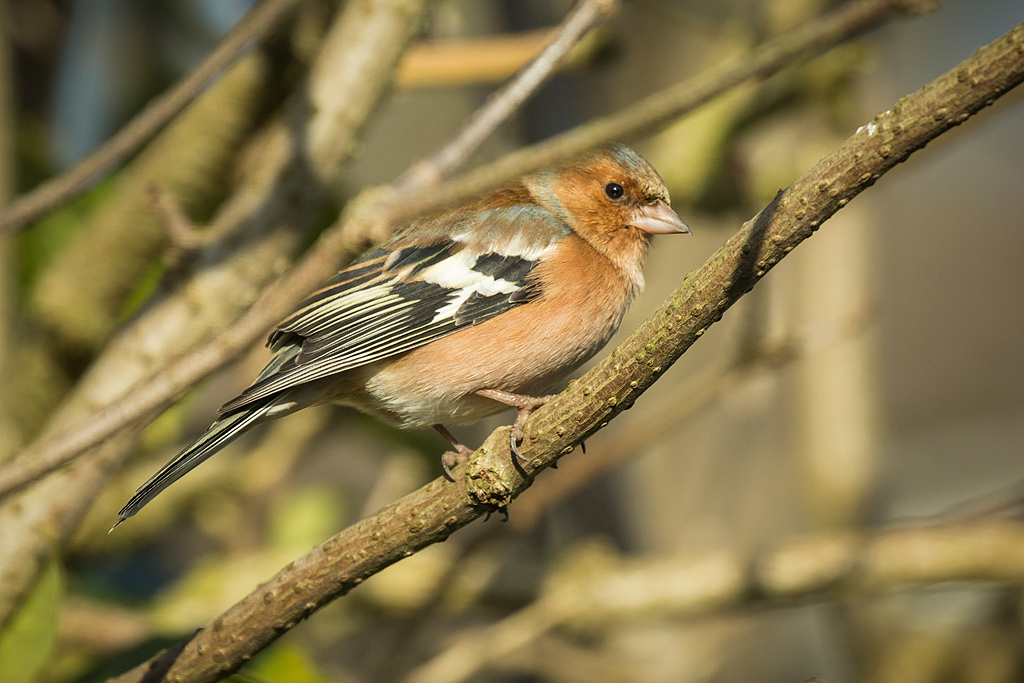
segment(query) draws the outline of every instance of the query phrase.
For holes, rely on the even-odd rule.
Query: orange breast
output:
[[[566,239],[534,272],[543,284],[543,295],[538,299],[379,365],[380,369],[367,376],[365,394],[352,401],[360,407],[400,426],[416,427],[469,421],[507,409],[499,403],[473,395],[477,389],[492,388],[517,393],[544,394],[601,349],[618,327],[626,308],[635,294],[635,286],[583,240],[573,236]]]

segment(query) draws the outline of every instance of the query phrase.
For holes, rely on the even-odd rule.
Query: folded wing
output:
[[[403,244],[402,238],[371,251],[345,269],[305,301],[269,338],[268,345],[276,355],[249,389],[222,407],[221,414],[230,414],[288,389],[415,349],[471,325],[478,324],[541,295],[540,283],[530,274],[568,229],[549,213],[531,205],[505,207],[475,215],[477,224],[446,231],[430,244]],[[490,222],[520,227],[517,238],[479,240],[480,234],[487,235]],[[529,232],[523,235],[522,223],[529,220]]]

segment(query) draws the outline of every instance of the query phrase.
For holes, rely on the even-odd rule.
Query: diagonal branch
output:
[[[507,426],[493,432],[451,483],[438,479],[346,529],[293,562],[186,641],[116,679],[117,683],[136,682],[152,671],[193,681],[212,681],[234,670],[301,620],[386,567],[433,543],[439,542],[494,507],[506,505],[529,486],[534,476],[557,460],[627,407],[769,270],[853,198],[918,149],[992,103],[1024,80],[1024,23],[875,118],[804,174],[734,235],[702,267],[687,277],[673,296],[608,357],[531,417],[522,451],[529,463],[520,469],[509,451]]]
[[[0,499],[65,464],[127,426],[154,413],[204,377],[231,361],[292,310],[299,301],[336,270],[339,263],[370,241],[384,238],[392,225],[416,212],[426,211],[460,197],[500,185],[547,164],[628,135],[649,130],[687,112],[745,80],[763,78],[801,60],[805,60],[890,19],[922,7],[907,0],[859,0],[823,18],[765,43],[741,63],[676,85],[610,117],[600,119],[515,155],[511,163],[498,161],[468,176],[399,198],[391,186],[368,190],[350,204],[337,223],[326,231],[308,255],[287,275],[266,291],[251,309],[207,344],[186,355],[128,391],[122,398],[100,408],[80,426],[29,445],[16,459],[0,466]]]

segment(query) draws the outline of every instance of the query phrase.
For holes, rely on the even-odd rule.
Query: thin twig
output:
[[[494,431],[457,474],[455,483],[436,480],[344,530],[290,564],[176,648],[115,679],[119,683],[139,682],[155,665],[169,678],[177,675],[197,683],[213,681],[234,670],[303,619],[374,574],[429,545],[439,542],[495,507],[507,505],[530,485],[534,477],[603,426],[653,384],[693,343],[772,268],[859,193],[933,139],[970,118],[1024,80],[1024,28],[1022,24],[920,90],[905,97],[841,144],[779,195],[684,282],[674,295],[603,361],[531,417],[521,452],[526,460],[521,466],[509,451],[507,426]],[[959,544],[976,537],[977,530],[936,547],[960,558],[962,567],[980,567],[981,553],[964,555]],[[778,595],[785,597],[790,576],[777,570],[791,566],[774,562],[758,571],[779,578]],[[1013,580],[1022,579],[1019,530],[1008,547],[1016,549]],[[826,582],[804,581],[821,591],[833,578],[826,574]],[[901,581],[900,563],[893,564],[893,581]],[[943,579],[933,572],[928,580]]]
[[[19,229],[72,199],[87,188],[97,178],[128,158],[157,133],[202,92],[208,82],[234,60],[251,41],[268,33],[298,4],[300,0],[264,0],[249,11],[228,33],[213,52],[170,90],[152,101],[128,123],[98,148],[65,172],[42,183],[30,191],[16,198],[0,211],[0,233]]]
[[[527,165],[518,160],[503,171],[495,168],[501,161],[484,168],[487,182],[479,181],[477,173],[440,184],[430,191],[398,196],[387,187],[368,190],[350,204],[337,223],[327,230],[309,253],[292,270],[264,292],[256,304],[209,343],[190,352],[125,393],[123,397],[97,409],[89,419],[76,428],[34,442],[15,459],[0,466],[0,499],[64,465],[133,422],[152,414],[212,372],[236,358],[336,269],[345,256],[357,252],[371,235],[380,235],[398,217],[435,207],[444,202],[467,187],[492,188],[516,178],[519,168],[533,168],[537,159],[559,159],[611,140],[588,135],[589,125],[576,129],[585,132],[553,139],[551,149],[543,145],[532,147]],[[772,40],[754,51],[758,69],[734,68],[750,78],[769,75],[802,59],[806,59],[904,12],[899,0],[861,0],[805,27]],[[679,98],[693,106],[727,90],[737,82],[733,73],[714,85],[699,76],[700,97]],[[619,113],[615,118],[636,120],[646,127],[650,122],[650,98]],[[601,129],[625,136],[633,131],[603,125]],[[686,90],[690,80],[670,91]],[[573,144],[561,142],[569,136]],[[675,116],[685,109],[674,109]]]
[[[190,219],[181,205],[174,197],[163,191],[159,185],[152,183],[146,187],[147,199],[158,214],[166,231],[170,248],[181,252],[191,252],[205,245],[208,241],[203,233]]]
[[[542,51],[521,71],[474,113],[453,139],[428,158],[416,163],[394,183],[396,193],[402,195],[435,184],[465,162],[469,155],[502,123],[521,107],[551,75],[559,63],[570,51],[593,27],[614,15],[618,9],[618,0],[581,0],[565,18],[556,34]]]

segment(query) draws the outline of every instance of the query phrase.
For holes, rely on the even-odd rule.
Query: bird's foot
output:
[[[525,463],[526,459],[520,454],[518,446],[523,441],[525,434],[524,430],[525,424],[533,411],[542,406],[552,399],[555,395],[535,396],[524,395],[493,389],[482,389],[475,392],[479,395],[513,407],[517,409],[517,415],[510,432],[510,450],[520,463]]]
[[[459,465],[466,461],[468,457],[473,451],[467,447],[463,447],[460,451],[446,451],[440,456],[441,464],[445,478],[452,482],[456,481],[452,470]]]
[[[445,478],[452,482],[455,481],[452,471],[455,467],[464,462],[474,450],[462,444],[444,425],[437,424],[433,427],[437,431],[452,445],[455,451],[446,451],[441,456],[441,464]]]

